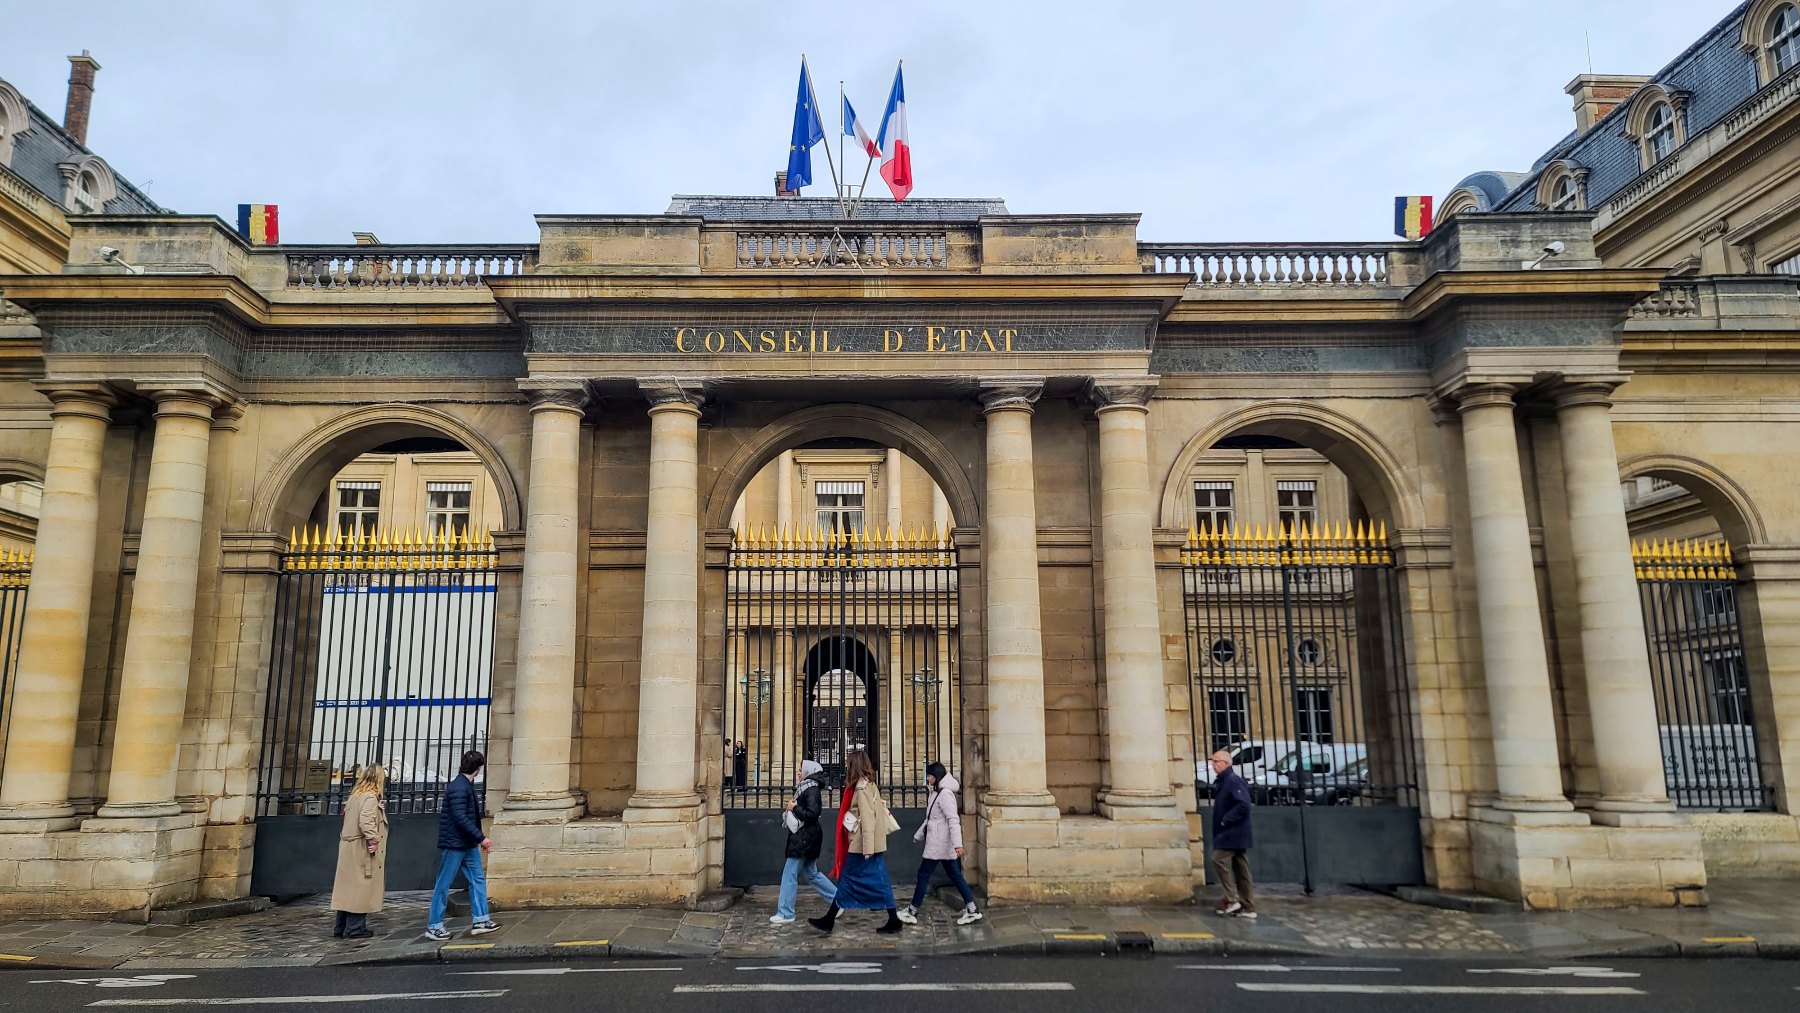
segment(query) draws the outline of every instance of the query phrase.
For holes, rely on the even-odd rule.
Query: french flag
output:
[[[897,201],[903,199],[914,189],[910,148],[907,135],[906,114],[901,66],[897,67],[895,78],[876,144],[878,151],[884,154],[880,172]]]
[[[844,125],[843,134],[856,138],[857,142],[871,158],[880,158],[881,151],[875,141],[869,136],[847,97],[843,99],[841,119]]]

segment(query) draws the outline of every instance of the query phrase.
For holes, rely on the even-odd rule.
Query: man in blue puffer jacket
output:
[[[491,842],[482,831],[479,798],[472,779],[485,766],[485,756],[479,750],[470,750],[462,756],[459,773],[447,787],[440,810],[438,843],[440,862],[431,901],[427,937],[435,941],[449,940],[451,935],[444,925],[449,892],[458,873],[462,874],[468,885],[472,918],[471,935],[484,935],[500,927],[490,919],[482,855],[491,850]]]
[[[1247,783],[1233,768],[1230,752],[1220,751],[1213,754],[1211,761],[1215,776],[1211,818],[1213,864],[1224,893],[1217,910],[1219,914],[1253,919],[1258,916],[1253,903],[1253,887],[1247,856],[1253,842],[1251,819],[1252,803]]]

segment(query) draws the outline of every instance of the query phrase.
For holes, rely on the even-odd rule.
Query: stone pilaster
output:
[[[34,564],[36,579],[24,611],[12,704],[16,714],[29,715],[29,720],[14,720],[9,732],[4,778],[0,785],[0,830],[33,833],[74,826],[68,796],[88,633],[96,548],[101,457],[114,397],[105,387],[46,387],[52,422]]]
[[[1104,624],[1108,786],[1102,797],[1102,812],[1112,818],[1177,818],[1171,788],[1154,545],[1147,430],[1149,400],[1156,388],[1156,377],[1095,378],[1088,387],[1099,421],[1101,559]]]
[[[588,396],[585,384],[579,381],[525,381],[521,385],[531,399],[532,437],[522,573],[509,790],[504,803],[506,813],[536,813],[524,819],[567,819],[579,814],[583,805],[571,782],[578,592],[583,543],[579,517],[580,431]]]
[[[214,409],[222,399],[212,391],[173,387],[151,391],[155,404],[155,428],[129,622],[123,658],[118,715],[106,804],[97,812],[100,818],[172,817],[182,812],[175,800],[178,755],[190,675],[210,436]]]

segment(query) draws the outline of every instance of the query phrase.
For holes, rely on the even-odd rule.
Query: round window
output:
[[[1315,639],[1307,638],[1299,641],[1296,647],[1297,657],[1300,662],[1310,665],[1316,665],[1322,662],[1324,655],[1323,647]]]
[[[1233,664],[1236,659],[1236,648],[1234,642],[1229,639],[1220,639],[1213,642],[1210,649],[1210,656],[1215,663],[1221,665]]]

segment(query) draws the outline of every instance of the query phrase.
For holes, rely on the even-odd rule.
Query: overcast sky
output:
[[[839,79],[873,133],[899,59],[904,59],[917,197],[1004,197],[1014,213],[1141,211],[1143,240],[1378,240],[1390,234],[1395,194],[1445,193],[1473,169],[1522,170],[1574,125],[1565,83],[1589,67],[1600,73],[1654,73],[1737,5],[1733,0],[1346,0],[1098,4],[1057,2],[753,3],[549,3],[536,0],[330,3],[0,0],[8,15],[0,75],[60,119],[71,53],[89,48],[100,64],[89,146],[166,208],[232,216],[237,202],[279,203],[285,242],[348,243],[352,231],[374,231],[386,242],[534,242],[533,213],[656,213],[677,193],[765,194],[785,161],[801,52],[809,56],[822,106],[833,112]],[[814,197],[831,195],[822,152],[816,155]]]

